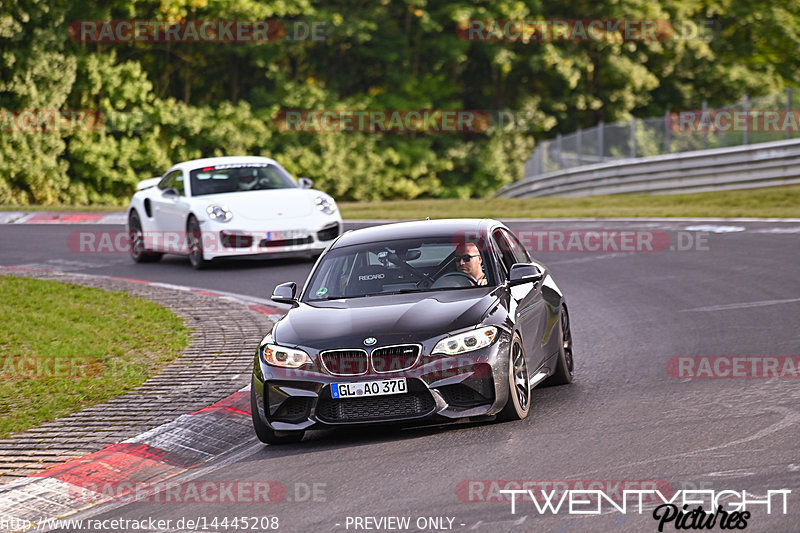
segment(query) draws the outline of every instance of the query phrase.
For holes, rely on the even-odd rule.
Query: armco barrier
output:
[[[605,194],[640,193],[667,194],[750,188],[800,183],[800,139],[790,140],[631,159],[583,166],[539,175],[527,175],[521,180],[502,188],[495,196],[509,198],[555,196],[583,196]]]

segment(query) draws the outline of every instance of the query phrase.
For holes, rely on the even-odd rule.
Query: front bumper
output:
[[[258,413],[263,422],[277,431],[289,431],[338,426],[408,422],[412,423],[445,422],[461,418],[496,414],[505,406],[508,395],[508,357],[511,336],[502,331],[492,346],[457,356],[426,355],[425,347],[415,366],[402,372],[382,373],[371,372],[353,377],[330,376],[319,364],[310,370],[285,369],[267,365],[256,353],[253,386]],[[407,378],[408,390],[405,394],[337,399],[331,398],[331,384],[379,380],[397,377]],[[318,353],[312,356],[318,362]]]
[[[342,233],[343,223],[334,219],[315,225],[311,224],[297,225],[272,231],[239,229],[215,223],[206,223],[201,229],[203,244],[204,258],[208,260],[220,257],[241,257],[264,256],[274,257],[309,252],[314,253],[323,251],[332,241]]]

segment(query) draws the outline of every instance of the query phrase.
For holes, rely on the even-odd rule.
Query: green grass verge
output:
[[[492,199],[449,199],[371,202],[339,202],[344,219],[408,219],[466,217],[513,218],[604,218],[627,217],[760,217],[793,218],[800,217],[800,185],[743,190],[671,195],[607,195],[575,198],[555,197],[517,199],[496,198]]]
[[[403,219],[469,217],[512,218],[563,218],[672,217],[749,217],[800,218],[800,185],[673,195],[652,195],[642,194],[593,196],[576,198],[554,197],[518,199],[442,199],[366,202],[339,202],[343,217],[347,219]],[[0,210],[39,211],[97,211],[120,212],[123,208],[112,206],[0,206]]]
[[[0,438],[106,400],[138,385],[168,362],[179,355],[188,342],[187,331],[181,319],[169,310],[147,300],[119,292],[113,292],[62,283],[0,275],[0,316]]]

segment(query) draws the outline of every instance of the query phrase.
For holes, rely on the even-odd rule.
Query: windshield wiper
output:
[[[418,292],[423,292],[425,291],[416,288],[412,288],[414,289],[408,288],[410,289],[400,289],[393,291],[382,292],[369,294],[370,295],[391,295],[411,293]]]

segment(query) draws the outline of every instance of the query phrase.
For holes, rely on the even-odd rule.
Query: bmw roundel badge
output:
[[[368,337],[363,341],[366,346],[370,346],[374,345],[377,341],[377,339],[373,337]]]

